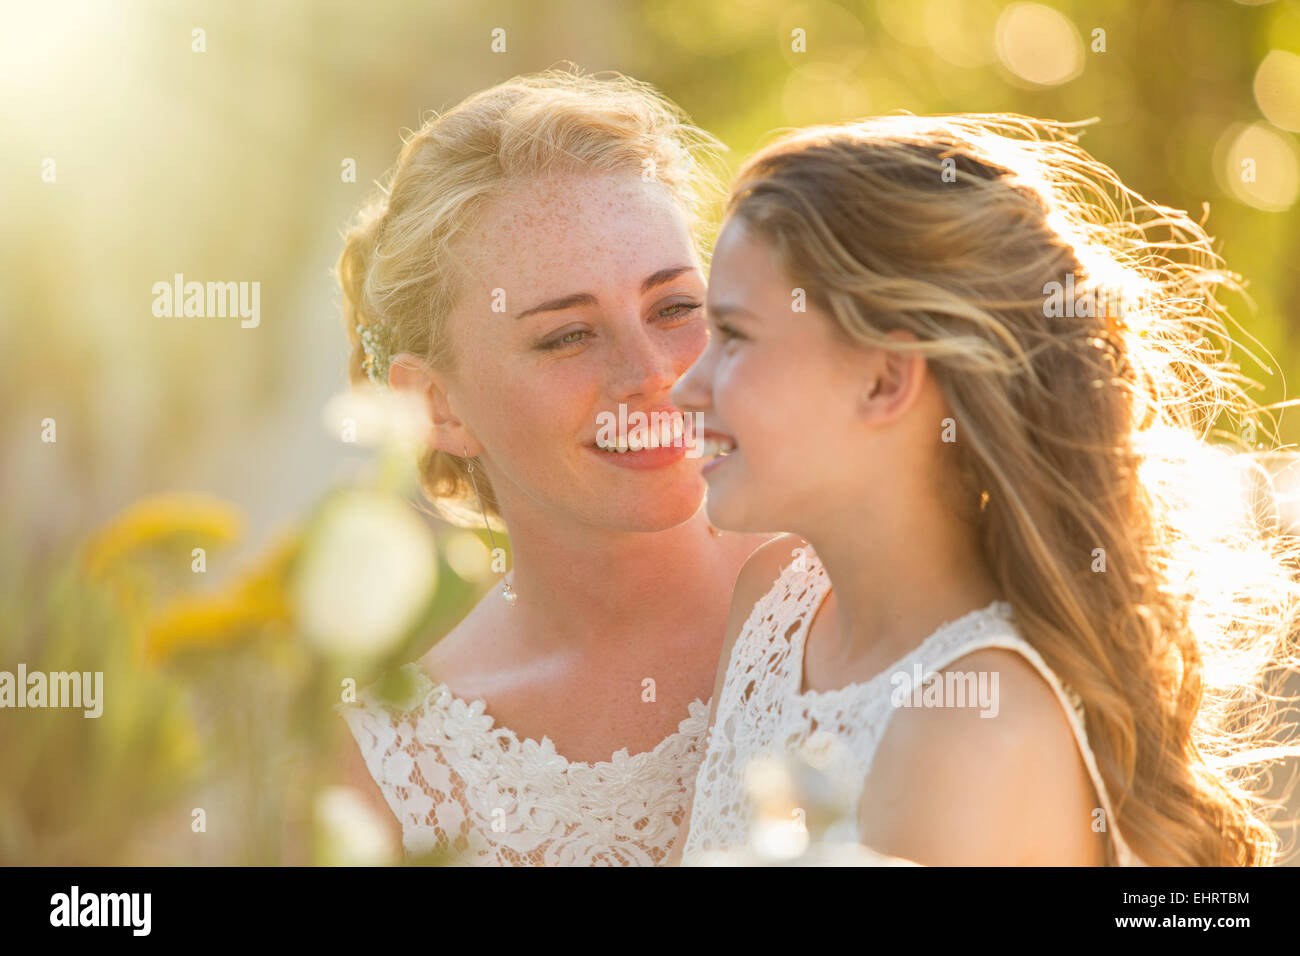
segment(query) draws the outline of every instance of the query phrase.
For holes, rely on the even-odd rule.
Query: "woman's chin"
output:
[[[675,528],[688,521],[699,512],[703,500],[704,488],[702,481],[697,488],[688,484],[679,488],[674,488],[652,496],[643,496],[624,502],[620,507],[608,508],[613,502],[606,502],[606,524],[619,530],[651,533]]]

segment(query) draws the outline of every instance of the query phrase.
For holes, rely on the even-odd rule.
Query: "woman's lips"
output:
[[[624,452],[615,452],[603,450],[592,444],[586,446],[591,453],[613,465],[634,470],[651,470],[670,466],[685,458],[686,448],[682,445],[670,445]]]
[[[633,430],[622,429],[622,438],[607,439],[613,447],[603,446],[597,441],[589,442],[586,447],[601,458],[618,466],[635,470],[657,469],[672,465],[686,457],[695,440],[695,423],[691,415],[669,408],[639,413],[648,424]],[[626,419],[620,416],[620,428]],[[647,447],[634,447],[643,444]]]

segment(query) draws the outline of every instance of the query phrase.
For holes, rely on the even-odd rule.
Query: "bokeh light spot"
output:
[[[997,53],[1003,65],[1016,77],[1028,83],[1043,86],[1059,85],[1077,77],[1083,71],[1084,49],[1082,38],[1073,23],[1062,13],[1038,3],[1016,3],[1006,8],[999,17],[995,30]]]

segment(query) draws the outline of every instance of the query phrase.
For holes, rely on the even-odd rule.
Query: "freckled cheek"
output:
[[[500,427],[501,439],[512,447],[506,454],[517,456],[526,449],[529,457],[553,454],[575,446],[596,429],[595,417],[599,395],[598,381],[589,376],[542,375],[517,373],[505,381],[496,396],[496,408],[491,413]]]
[[[689,327],[684,329],[673,345],[673,355],[676,372],[679,379],[696,362],[707,346],[708,342],[708,334],[707,327],[702,323],[694,323]]]

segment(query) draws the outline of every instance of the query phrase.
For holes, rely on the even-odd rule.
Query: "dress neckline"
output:
[[[687,704],[687,715],[677,722],[678,729],[665,736],[650,750],[629,755],[627,747],[619,748],[609,759],[592,762],[574,761],[557,752],[549,735],[543,735],[540,741],[531,737],[521,738],[510,728],[500,723],[487,709],[483,697],[466,700],[455,694],[445,682],[435,680],[414,661],[404,666],[426,690],[422,698],[425,703],[431,695],[441,704],[444,698],[449,706],[460,708],[487,721],[486,732],[505,737],[510,753],[522,753],[541,752],[542,756],[553,759],[561,773],[568,773],[571,769],[596,771],[624,766],[629,763],[640,765],[657,757],[679,739],[687,736],[689,732],[684,726],[697,717],[696,711],[702,708],[705,712],[702,719],[707,719],[707,711],[711,701],[702,701],[697,697]]]
[[[802,690],[807,641],[811,628],[832,590],[829,577],[811,545],[804,545],[808,560],[808,569],[805,573],[814,581],[809,611],[800,622],[797,630],[790,640],[791,678],[791,692],[795,700],[806,702],[830,700],[872,691],[894,674],[909,667],[915,658],[920,659],[946,636],[965,628],[980,619],[991,616],[1003,619],[1009,618],[1010,607],[1005,601],[995,600],[983,607],[974,609],[955,619],[944,623],[900,657],[866,680],[852,682],[824,691],[814,689]]]

